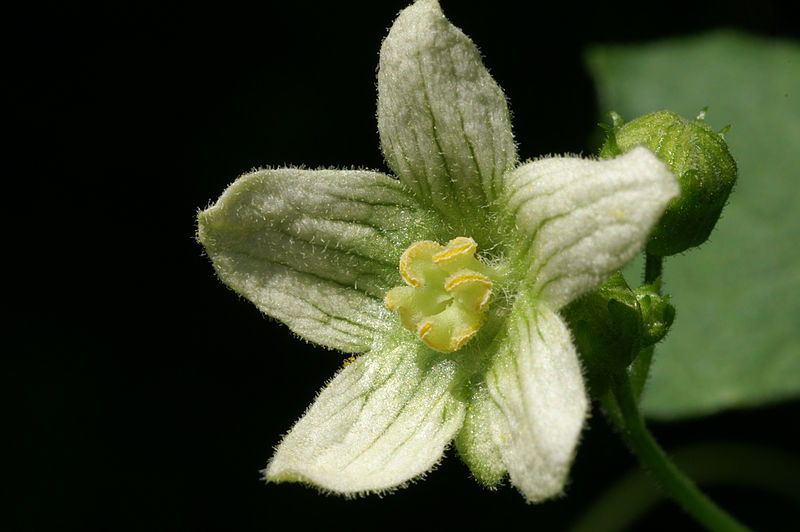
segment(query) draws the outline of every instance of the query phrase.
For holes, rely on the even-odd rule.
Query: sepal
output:
[[[660,277],[650,284],[641,286],[634,291],[641,310],[642,320],[642,347],[653,345],[665,337],[675,318],[675,308],[669,301],[670,295],[663,296],[659,295],[661,280]]]

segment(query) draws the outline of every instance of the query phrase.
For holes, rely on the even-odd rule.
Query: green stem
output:
[[[696,520],[708,529],[715,532],[744,532],[749,530],[713,502],[687,477],[673,464],[649,432],[639,411],[628,376],[623,372],[612,377],[612,391],[621,416],[612,418],[620,429],[627,443],[644,468],[652,474],[665,492]]]
[[[645,284],[652,284],[656,279],[662,275],[663,262],[663,258],[664,257],[647,253],[645,255],[646,260],[645,267],[645,278],[644,280]]]
[[[647,382],[649,371],[653,357],[655,345],[651,345],[640,350],[637,356],[628,368],[628,373],[633,391],[638,404]]]

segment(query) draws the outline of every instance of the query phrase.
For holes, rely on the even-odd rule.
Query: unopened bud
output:
[[[654,229],[647,246],[647,252],[654,255],[666,256],[679,253],[706,241],[717,221],[736,180],[737,168],[722,134],[714,131],[704,122],[704,110],[693,122],[669,111],[656,111],[624,124],[618,114],[613,114],[614,126],[609,129],[609,136],[600,153],[601,158],[614,157],[639,145],[644,145],[654,152],[667,165],[677,178],[681,189],[681,194],[672,201]]]

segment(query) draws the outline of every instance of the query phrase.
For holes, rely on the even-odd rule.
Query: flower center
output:
[[[487,275],[489,269],[474,257],[477,246],[474,240],[468,237],[456,237],[445,246],[426,240],[414,243],[401,255],[399,268],[406,285],[393,288],[385,295],[385,304],[389,309],[398,313],[404,326],[419,336],[422,341],[431,348],[444,353],[449,353],[458,350],[475,335],[485,319],[492,290],[492,282]]]

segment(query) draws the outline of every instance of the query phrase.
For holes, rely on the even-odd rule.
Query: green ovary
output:
[[[386,294],[385,303],[389,309],[398,313],[404,326],[419,336],[422,341],[431,348],[444,353],[449,353],[458,350],[473,337],[484,322],[492,290],[492,283],[485,273],[487,269],[474,255],[477,247],[475,241],[468,237],[457,237],[444,246],[432,241],[417,241],[402,254],[400,261],[400,272],[407,285],[393,288]]]

